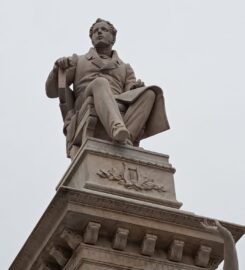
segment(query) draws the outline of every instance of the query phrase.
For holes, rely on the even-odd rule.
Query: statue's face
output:
[[[112,47],[114,38],[112,33],[111,33],[109,25],[105,22],[98,22],[100,23],[96,23],[93,28],[93,31],[91,39],[92,39],[92,43],[96,49],[97,46],[98,47],[106,47],[111,45]]]

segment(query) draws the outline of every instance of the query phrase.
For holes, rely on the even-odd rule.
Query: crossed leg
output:
[[[89,84],[85,91],[85,98],[89,96],[93,96],[94,102],[95,110],[98,116],[108,135],[113,139],[117,141],[122,142],[129,138],[129,132],[125,125],[120,112],[116,101],[112,93],[108,80],[102,77],[98,77],[93,81]]]
[[[133,142],[141,138],[138,137],[140,136],[145,125],[148,119],[154,103],[155,101],[155,94],[153,90],[148,89],[140,95],[140,96],[135,102],[130,105],[124,116],[124,122],[126,126],[130,133],[131,139]]]
[[[89,96],[93,96],[94,102],[95,110],[100,120],[106,131],[111,138],[120,142],[124,142],[129,139],[133,142],[137,140],[141,134],[144,127],[148,119],[154,103],[155,101],[155,92],[149,89],[144,92],[131,104],[129,106],[123,118],[122,117],[118,107],[118,105],[112,92],[108,80],[102,77],[98,77],[93,81],[89,84],[85,91],[85,98]]]

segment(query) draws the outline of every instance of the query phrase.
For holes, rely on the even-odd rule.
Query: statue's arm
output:
[[[229,231],[218,222],[216,222],[216,225],[220,234],[224,240],[224,265],[223,270],[237,270],[239,269],[238,262],[237,251],[236,253],[235,243],[232,235],[230,231]]]
[[[224,241],[224,265],[223,270],[238,270],[239,268],[238,263],[238,259],[234,240],[232,235],[230,231],[220,224],[219,221],[215,221],[215,226],[211,225],[208,224],[206,220],[205,221],[201,223],[203,227],[212,233],[220,235]]]
[[[61,68],[66,70],[66,82],[67,86],[70,86],[74,81],[76,69],[77,61],[77,55],[73,54],[73,56],[71,57],[64,57],[59,59],[55,62],[54,66],[49,75],[46,82],[46,93],[48,97],[52,98],[56,98],[59,96],[58,91],[58,69]]]

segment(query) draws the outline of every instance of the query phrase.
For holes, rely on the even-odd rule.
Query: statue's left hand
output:
[[[140,80],[138,80],[131,86],[130,90],[145,86],[144,82],[139,79]]]

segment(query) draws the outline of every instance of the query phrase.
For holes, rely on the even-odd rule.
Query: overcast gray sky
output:
[[[70,162],[65,156],[65,139],[62,133],[62,121],[58,106],[58,101],[49,99],[45,95],[44,84],[53,63],[59,57],[86,53],[91,45],[88,35],[89,26],[99,17],[112,21],[118,30],[118,36],[115,48],[123,60],[130,63],[136,71],[136,75],[148,84],[158,84],[164,88],[167,109],[171,130],[153,137],[142,142],[143,148],[171,155],[169,160],[177,170],[175,177],[177,197],[183,204],[182,209],[206,216],[245,225],[245,205],[244,200],[245,184],[244,147],[245,129],[244,125],[245,109],[244,73],[245,69],[245,2],[236,0],[231,1],[219,0],[190,0],[114,1],[110,0],[76,1],[46,0],[38,1],[24,0],[20,1],[1,0],[0,19],[0,75],[1,87],[0,110],[1,123],[0,146],[1,151],[0,160],[1,171],[0,208],[1,212],[0,231],[0,270],[8,268],[48,205],[55,193],[55,188]],[[240,269],[245,269],[245,236],[237,245],[240,262]]]

